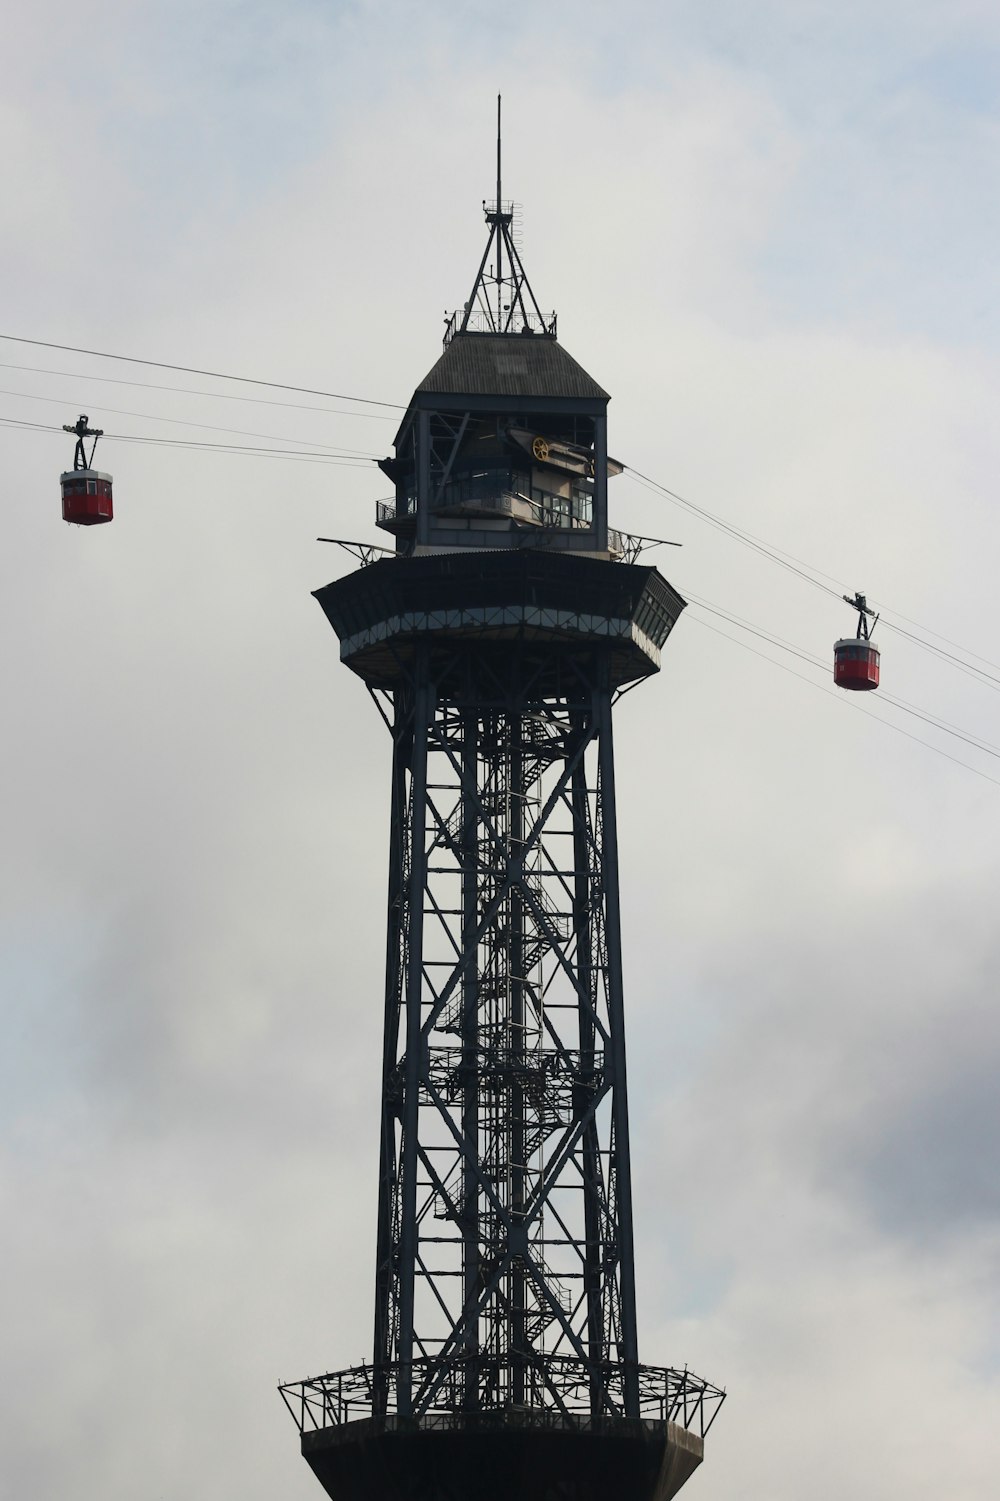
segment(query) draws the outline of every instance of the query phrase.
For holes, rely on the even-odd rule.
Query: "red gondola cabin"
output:
[[[846,638],[835,642],[834,682],[837,686],[850,690],[873,690],[879,686],[880,656],[878,649],[872,642],[863,638]]]
[[[112,521],[113,517],[112,475],[89,468],[80,468],[61,474],[60,479],[62,496],[62,513],[64,521],[75,524],[88,526]]]

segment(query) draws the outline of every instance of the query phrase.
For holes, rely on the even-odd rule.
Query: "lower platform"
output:
[[[486,1414],[436,1413],[420,1419],[365,1419],[302,1432],[302,1452],[332,1501],[671,1501],[702,1460],[704,1440],[675,1423],[647,1419],[562,1417],[552,1413],[505,1411]]]
[[[659,670],[660,651],[686,603],[654,568],[599,560],[570,553],[535,550],[484,552],[463,549],[455,553],[384,559],[365,566],[314,593],[341,642],[341,659],[372,687],[391,689],[408,676],[419,643],[439,656],[434,678],[441,678],[442,663],[461,646],[472,647],[491,685],[495,683],[495,659],[523,655],[534,691],[542,697],[562,696],[564,675],[579,692],[580,666],[601,652],[607,659],[612,689],[640,679]]]

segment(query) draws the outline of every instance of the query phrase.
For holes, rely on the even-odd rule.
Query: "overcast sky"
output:
[[[439,354],[442,313],[466,299],[484,241],[480,202],[493,191],[493,98],[505,93],[505,190],[524,204],[523,254],[541,305],[558,309],[561,342],[611,394],[611,451],[626,463],[885,607],[887,619],[997,663],[999,9],[987,0],[645,0],[206,3],[40,2],[7,9],[2,123],[0,268],[4,333],[402,403]],[[369,538],[386,483],[370,463],[357,467],[105,441],[97,457],[115,475],[115,523],[92,530],[62,525],[57,481],[73,442],[40,429],[0,427],[4,466],[2,963],[0,1467],[18,1501],[305,1501],[318,1495],[275,1384],[366,1359],[370,1351],[389,741],[309,592],[352,566],[319,535]],[[694,1369],[731,1392],[688,1493],[701,1501],[993,1501],[1000,1458],[999,759],[871,695],[861,704],[830,686],[831,642],[854,629],[848,608],[624,475],[612,488],[617,525],[684,544],[652,555],[676,587],[825,663],[818,669],[692,604],[668,642],[661,675],[621,703],[617,720],[642,1357]],[[383,454],[395,428],[384,412],[0,341],[0,417],[57,426],[84,411],[110,433]],[[879,627],[885,693],[1000,748],[1000,689]]]

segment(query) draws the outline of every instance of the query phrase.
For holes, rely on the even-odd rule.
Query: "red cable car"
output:
[[[64,425],[64,430],[76,434],[77,440],[73,469],[60,475],[63,521],[79,525],[91,525],[112,521],[113,514],[112,475],[92,468],[97,439],[103,435],[103,430],[90,430],[87,415],[81,415],[75,425]],[[85,453],[84,437],[94,437],[94,442],[89,461]]]
[[[880,679],[880,652],[870,638],[870,633],[879,618],[875,613],[870,626],[867,617],[874,614],[867,605],[865,595],[858,593],[853,600],[843,595],[846,602],[858,610],[859,617],[856,637],[837,640],[834,646],[834,680],[836,685],[845,689],[857,691],[866,691],[878,688]]]
[[[91,525],[113,520],[112,475],[88,468],[64,472],[60,477],[62,496],[62,513],[64,521],[80,525]]]

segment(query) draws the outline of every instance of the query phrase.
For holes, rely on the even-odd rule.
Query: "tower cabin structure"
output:
[[[346,663],[370,689],[392,737],[392,762],[374,1332],[372,1362],[281,1386],[311,1468],[335,1501],[669,1501],[694,1470],[724,1393],[689,1371],[641,1364],[637,1340],[612,709],[620,691],[652,675],[685,602],[655,569],[622,560],[628,547],[608,522],[607,394],[558,342],[554,317],[543,318],[526,279],[500,187],[485,212],[490,238],[469,301],[448,323],[443,354],[415,391],[383,469],[395,487],[375,518],[396,550],[316,592]]]

